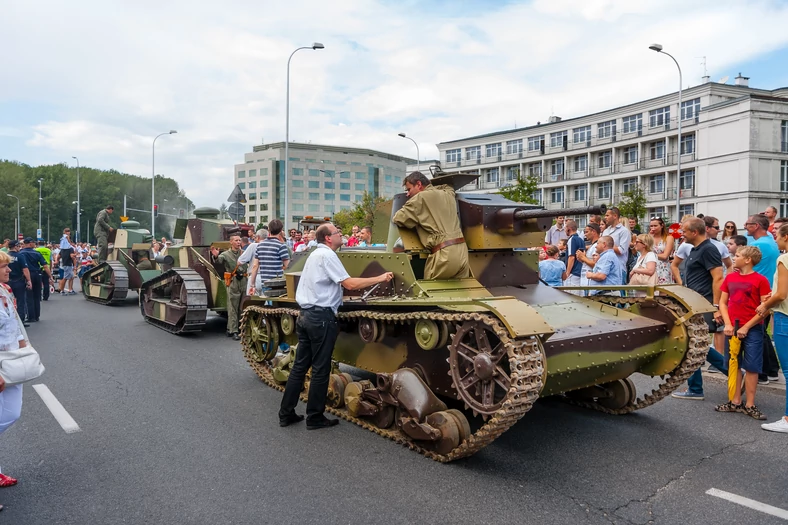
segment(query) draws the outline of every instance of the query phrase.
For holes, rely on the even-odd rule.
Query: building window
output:
[[[612,120],[604,122],[598,124],[598,129],[597,136],[599,139],[603,138],[607,138],[615,135],[616,131],[616,120]]]
[[[486,175],[486,182],[491,183],[496,183],[498,182],[499,170],[498,168],[493,168],[489,170],[488,171]]]
[[[256,169],[249,169],[248,172],[248,176],[249,178],[253,178],[256,177]]]
[[[587,168],[587,162],[588,158],[587,155],[584,155],[575,157],[573,162],[574,166],[574,172],[586,172]]]
[[[589,125],[573,129],[573,143],[581,143],[585,142],[590,141],[591,137],[591,126]]]
[[[320,210],[320,205],[318,204],[308,204],[307,207],[307,211],[312,212],[319,212]]]
[[[292,175],[295,176],[303,176],[304,172],[304,169],[302,168],[294,168],[296,167],[292,168]],[[251,175],[251,171],[250,169],[250,173]]]
[[[292,162],[300,162],[301,159],[299,158],[293,157],[289,157],[289,161]]]
[[[256,200],[256,193],[253,192],[248,194],[248,200]]]
[[[638,114],[625,117],[622,119],[623,127],[623,133],[632,133],[641,131],[642,127],[642,114]]]
[[[244,182],[240,182],[239,184],[238,182],[238,187],[242,190],[246,188],[246,183]]]
[[[538,189],[533,192],[532,196],[534,200],[535,200],[537,204],[541,205],[542,201],[542,191]]]
[[[324,196],[324,200],[331,201],[335,200],[335,194],[333,193],[325,193]]]
[[[695,136],[696,135],[692,134],[682,136],[681,141],[681,155],[690,154],[695,151]]]
[[[355,172],[355,179],[358,180],[364,180],[367,178],[367,174],[362,172]]]
[[[257,182],[255,181],[249,181],[248,186],[249,189],[256,189],[257,185]]]
[[[597,198],[602,199],[610,199],[612,191],[612,184],[611,180],[606,182],[600,183],[597,186]]]
[[[462,161],[461,160],[461,149],[446,150],[446,163],[458,162]]]
[[[551,203],[564,203],[564,191],[562,187],[558,188],[552,188],[550,191],[551,199]]]
[[[665,107],[649,111],[649,124],[651,128],[665,125],[669,125],[670,121],[670,106]]]
[[[304,181],[302,180],[292,180],[291,182],[291,186],[294,188],[303,188],[304,186]]]
[[[295,200],[303,200],[304,196],[304,192],[294,192],[296,191],[292,192],[292,198]],[[303,210],[298,210],[301,211]]]
[[[307,194],[310,201],[318,200],[319,198],[319,193],[311,192]]]
[[[506,141],[507,153],[509,155],[514,154],[518,154],[523,152],[523,142],[521,138],[516,140]]]
[[[652,208],[649,208],[649,217],[658,218],[665,218],[666,214],[665,211],[665,207],[656,207]]]
[[[362,192],[366,190],[366,185],[363,183],[356,183],[355,186],[355,191],[362,191]]]
[[[686,215],[690,215],[694,216],[695,215],[694,204],[683,204],[685,205],[680,205],[679,210],[679,219],[685,216]]]
[[[320,177],[320,170],[318,169],[309,169],[308,171],[308,175],[311,177]]]
[[[781,161],[780,182],[780,192],[788,192],[788,161],[785,160]],[[787,215],[780,213],[780,217],[786,217]]]
[[[255,216],[250,216],[248,220],[248,223],[251,224],[256,224],[256,220]]]
[[[256,211],[256,205],[253,204],[248,206],[248,210],[249,212],[253,212]]]
[[[363,196],[358,194],[355,197],[355,202],[361,202],[363,198]]]
[[[335,183],[332,181],[324,181],[324,189],[335,189]]]
[[[788,121],[782,121],[781,126],[781,152],[788,152]]]
[[[637,178],[629,178],[631,179],[626,179],[622,181],[621,189],[622,193],[630,192],[635,190],[638,186],[638,182]]]
[[[268,199],[268,193],[267,191],[265,192],[261,192],[260,195],[260,199]],[[261,210],[264,211],[266,210]]]
[[[268,186],[268,180],[263,180],[259,181],[260,188],[267,188]]]
[[[598,157],[598,168],[610,168],[612,160],[612,151],[604,151],[599,153],[597,159]]]
[[[480,159],[481,155],[481,146],[470,147],[466,148],[466,160],[476,160]]]
[[[529,176],[533,176],[538,178],[541,177],[542,171],[542,164],[540,163],[532,163],[527,166],[527,172]]]
[[[292,206],[292,210],[290,211],[297,212],[303,212],[304,210],[304,204],[300,203],[293,203]]]
[[[238,171],[237,178],[244,178],[246,177],[246,173],[245,170],[243,171]]]
[[[389,183],[393,182],[393,176],[391,175],[385,175],[385,182]]]
[[[779,215],[780,217],[784,217],[788,216],[788,199],[780,199],[779,206]]]
[[[637,163],[638,157],[638,146],[632,146],[624,149],[624,164],[632,164]]]
[[[340,179],[350,179],[351,177],[351,176],[350,172],[344,171],[343,171],[339,173]]]
[[[573,197],[574,201],[585,201],[586,199],[587,186],[585,185],[578,185],[573,188]]]
[[[551,175],[556,176],[562,175],[564,172],[564,163],[563,159],[557,159],[551,163]]]
[[[496,157],[501,155],[502,150],[501,143],[496,143],[492,144],[486,144],[486,157]]]
[[[694,181],[695,169],[690,170],[682,171],[680,178],[680,189],[683,190],[694,189]]]
[[[566,140],[568,135],[567,131],[563,131],[559,132],[555,132],[550,134],[550,148],[561,147],[564,145],[564,141]]]
[[[268,174],[268,168],[260,168],[259,170],[259,174],[262,178],[262,176],[267,176]]]
[[[507,168],[506,179],[507,182],[516,181],[518,177],[519,172],[519,168],[511,166]]]
[[[350,183],[340,182],[340,190],[350,190],[351,185]]]
[[[537,136],[528,138],[528,151],[540,151],[544,142],[544,135]]]
[[[348,194],[340,194],[340,201],[343,201],[350,202],[350,195]]]
[[[649,145],[650,159],[655,160],[663,159],[665,155],[665,141],[659,141],[657,142],[653,142]]]
[[[700,98],[695,99],[682,102],[681,107],[681,120],[688,120],[697,118],[700,110]]]
[[[649,193],[654,194],[663,193],[664,189],[664,174],[649,176]]]
[[[308,188],[312,188],[317,189],[315,188],[320,188],[320,182],[318,181],[308,181]]]

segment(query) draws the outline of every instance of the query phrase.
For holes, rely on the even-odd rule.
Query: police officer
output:
[[[227,335],[235,340],[240,340],[239,331],[239,324],[241,300],[246,289],[247,281],[247,264],[241,264],[238,260],[243,253],[240,234],[235,233],[230,236],[230,249],[219,254],[219,249],[214,246],[211,250],[212,255],[216,258],[216,262],[221,263],[224,267],[226,273],[231,273],[230,279],[230,283],[227,287],[228,304],[227,309],[228,314]]]
[[[109,225],[109,215],[113,213],[114,209],[113,205],[108,205],[105,209],[100,211],[97,215],[96,222],[94,228],[94,235],[97,239],[98,251],[98,260],[99,264],[106,262],[108,251],[108,235],[115,230]]]
[[[9,266],[11,270],[8,283],[12,290],[16,299],[17,305],[17,311],[21,319],[25,318],[27,314],[27,290],[32,288],[31,274],[25,255],[20,253],[20,242],[12,239],[9,243],[9,251],[8,253],[12,260]],[[25,328],[30,324],[24,323]]]
[[[32,238],[28,237],[24,239],[24,248],[19,252],[25,256],[31,278],[31,286],[27,291],[27,322],[38,322],[40,318],[42,287],[42,272],[46,272],[48,276],[50,271],[46,261],[42,254],[35,249],[36,242]]]
[[[339,307],[342,303],[342,289],[357,290],[392,280],[393,272],[387,272],[375,277],[363,278],[353,278],[349,276],[335,252],[342,246],[341,232],[332,224],[323,224],[316,231],[317,246],[311,253],[304,266],[296,293],[296,300],[302,309],[297,322],[298,345],[294,365],[289,375],[279,412],[280,427],[302,421],[304,417],[294,413],[307,371],[311,366],[312,372],[307,405],[307,429],[312,430],[338,425],[338,420],[326,418],[324,414],[333,349],[339,331],[336,316]]]

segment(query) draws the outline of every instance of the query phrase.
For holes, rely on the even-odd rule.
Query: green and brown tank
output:
[[[215,260],[210,253],[213,246],[225,251],[230,248],[229,238],[233,234],[248,236],[252,226],[219,218],[220,210],[213,208],[199,208],[193,211],[195,218],[177,220],[173,237],[184,241],[167,249],[167,263],[160,275],[145,281],[140,288],[140,310],[146,321],[169,332],[178,334],[203,330],[209,309],[224,316],[227,309],[227,295],[223,277],[224,271],[231,271]]]
[[[390,270],[396,275],[392,282],[357,292],[347,292],[338,315],[341,330],[332,356],[336,361],[376,374],[372,380],[353,381],[347,374],[331,374],[329,411],[443,463],[467,456],[488,445],[525,415],[539,397],[559,395],[574,403],[608,413],[623,414],[651,405],[668,395],[704,362],[708,347],[708,330],[701,314],[712,310],[711,305],[695,292],[679,286],[615,287],[616,295],[577,296],[539,281],[537,251],[521,248],[541,245],[554,216],[605,212],[599,207],[552,210],[511,202],[496,194],[457,194],[457,210],[468,250],[473,278],[456,280],[423,280],[424,264],[428,254],[413,231],[389,225],[388,251],[342,249],[337,255],[352,277],[371,277]],[[294,298],[306,257],[287,269],[284,278],[272,283],[272,296],[247,298],[242,317],[242,346],[248,362],[265,383],[282,391],[291,357],[276,355],[280,343],[297,344],[295,329],[300,310]],[[457,189],[474,180],[479,175],[458,174],[435,177],[432,184],[448,184]],[[637,373],[659,378],[657,386],[639,397],[631,376]],[[405,194],[395,196],[389,218],[406,202]]]

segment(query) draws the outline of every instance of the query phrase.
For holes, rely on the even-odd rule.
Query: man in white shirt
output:
[[[600,226],[597,223],[591,222],[584,228],[584,238],[592,244],[585,250],[580,250],[576,252],[576,257],[578,261],[582,263],[580,279],[580,286],[589,286],[589,281],[586,273],[591,272],[596,262],[595,258],[596,252],[596,246],[601,234]],[[583,291],[581,295],[588,295],[587,291]]]
[[[606,227],[602,233],[602,236],[609,236],[613,238],[614,244],[613,250],[622,266],[625,275],[623,275],[623,282],[627,282],[626,270],[632,233],[620,223],[620,210],[615,207],[608,208],[604,216],[604,223]]]
[[[268,237],[268,230],[261,228],[255,233],[254,240],[255,242],[249,244],[238,260],[238,264],[248,264],[254,260],[258,244]],[[259,293],[262,287],[262,276],[259,272],[256,276],[254,283],[250,283],[250,287],[253,284],[256,292]]]
[[[283,427],[304,420],[303,416],[296,414],[295,410],[307,371],[311,368],[312,372],[307,405],[307,429],[311,430],[330,427],[338,424],[338,420],[326,418],[324,414],[333,350],[339,331],[336,315],[342,303],[342,289],[357,290],[392,280],[394,275],[390,272],[367,278],[354,278],[349,276],[335,252],[341,245],[341,232],[332,224],[323,224],[316,231],[317,246],[304,265],[296,292],[296,300],[301,309],[296,325],[298,344],[295,360],[286,385],[279,412],[279,424]]]
[[[564,227],[564,216],[560,216],[556,218],[556,224],[551,227],[546,233],[545,240],[545,245],[553,245],[558,246],[560,240],[569,238]]]

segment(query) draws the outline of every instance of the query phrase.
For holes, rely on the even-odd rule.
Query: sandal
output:
[[[760,411],[757,406],[753,405],[754,406],[744,407],[744,413],[757,420],[766,420],[767,416]]]
[[[715,406],[715,410],[719,412],[744,412],[742,404],[736,404],[731,401]]]
[[[17,484],[18,480],[9,476],[0,473],[0,488],[3,488],[12,486]]]

